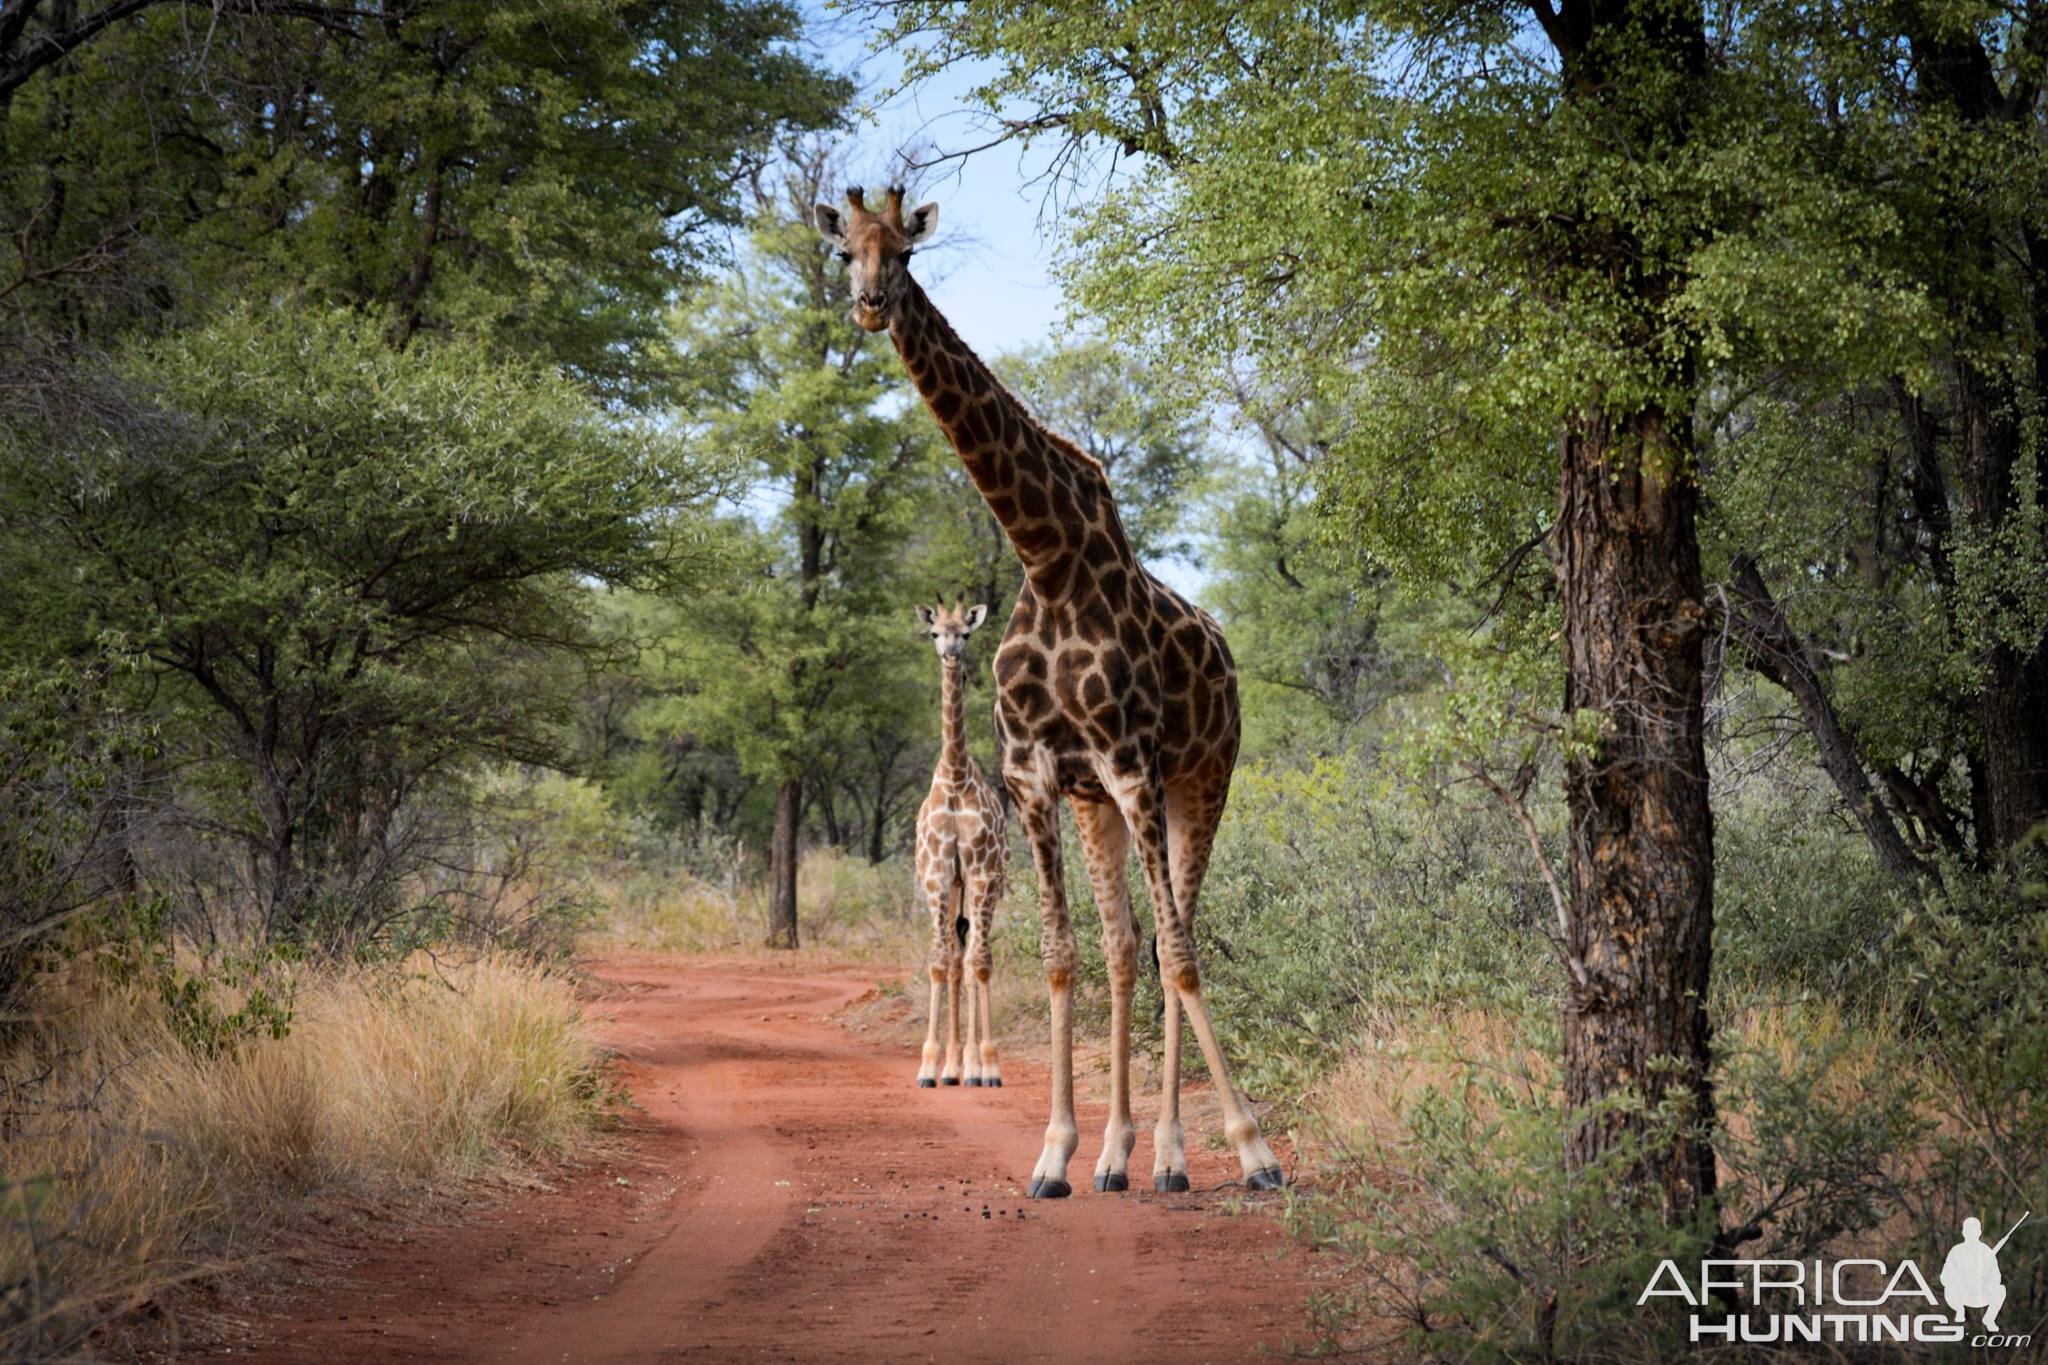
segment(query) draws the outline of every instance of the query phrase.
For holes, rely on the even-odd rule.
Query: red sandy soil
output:
[[[915,1088],[916,1049],[860,1036],[832,1017],[873,992],[873,972],[820,968],[798,974],[757,963],[640,957],[595,964],[607,992],[598,1005],[635,1113],[604,1155],[561,1168],[540,1188],[514,1191],[388,1234],[325,1247],[326,1267],[258,1298],[252,1318],[222,1319],[196,1359],[276,1361],[948,1361],[1170,1361],[1175,1365],[1267,1359],[1307,1345],[1305,1302],[1318,1258],[1286,1238],[1265,1195],[1248,1207],[1232,1155],[1209,1149],[1205,1122],[1187,1124],[1194,1193],[1150,1193],[1150,1095],[1140,1095],[1132,1192],[1100,1195],[1089,1189],[1104,1113],[1084,1105],[1071,1199],[1033,1202],[1021,1196],[1042,1142],[1049,1082],[1041,1066],[1006,1060],[1003,1089]],[[1190,1118],[1207,1111],[1201,1086],[1190,1086]]]

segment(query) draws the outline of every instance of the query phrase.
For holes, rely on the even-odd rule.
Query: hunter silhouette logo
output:
[[[1680,1298],[1689,1308],[1689,1339],[1695,1343],[1796,1344],[1952,1343],[1980,1347],[2027,1347],[2031,1335],[2001,1333],[1997,1318],[2007,1299],[1997,1256],[2031,1214],[2026,1212],[1995,1244],[1985,1244],[1979,1218],[1964,1219],[1961,1240],[1950,1249],[1939,1271],[1939,1296],[1913,1260],[1887,1261],[1857,1256],[1840,1260],[1708,1259],[1699,1263],[1697,1282],[1688,1280],[1672,1260],[1661,1261],[1638,1299],[1638,1307],[1660,1298]],[[1966,1321],[1972,1311],[1981,1312],[1981,1330],[1973,1333]]]
[[[1998,1332],[1997,1315],[2006,1298],[1997,1260],[1998,1253],[2030,1214],[2029,1210],[1996,1244],[1986,1247],[1982,1241],[1980,1220],[1974,1217],[1965,1219],[1962,1228],[1963,1239],[1950,1250],[1939,1275],[1945,1301],[1954,1312],[1956,1321],[1963,1322],[1969,1309],[1983,1309],[1982,1325],[1987,1332]]]

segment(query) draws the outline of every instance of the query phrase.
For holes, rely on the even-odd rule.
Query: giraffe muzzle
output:
[[[853,319],[858,326],[869,332],[881,332],[887,325],[887,312],[888,294],[863,291],[856,296],[853,311]]]

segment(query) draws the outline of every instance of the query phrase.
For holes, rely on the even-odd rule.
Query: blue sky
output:
[[[931,248],[920,249],[918,278],[963,338],[982,356],[993,359],[1025,346],[1088,332],[1086,318],[1070,318],[1067,302],[1051,270],[1063,228],[1050,214],[1038,175],[1051,148],[1033,153],[1013,142],[924,173],[919,198],[940,204],[940,228]],[[871,20],[839,14],[809,0],[804,6],[811,39],[825,64],[854,78],[866,95],[844,159],[880,185],[904,147],[950,152],[985,142],[990,134],[968,96],[988,68],[959,64],[893,100],[883,97],[900,82],[901,60],[897,53],[870,51],[879,30]],[[1199,601],[1206,577],[1190,563],[1168,559],[1148,566],[1174,588]]]
[[[940,231],[931,248],[921,253],[920,280],[967,342],[990,357],[1065,334],[1065,302],[1050,270],[1055,243],[1041,225],[1041,188],[1030,185],[1039,158],[1011,146],[996,148],[924,173],[921,198],[940,204]],[[814,3],[805,5],[811,36],[825,64],[856,78],[871,116],[858,122],[849,137],[848,163],[881,179],[901,148],[922,145],[948,152],[986,140],[966,97],[978,79],[975,68],[954,67],[908,94],[883,102],[883,94],[898,83],[902,65],[895,53],[868,51],[878,30],[871,22],[833,13]]]

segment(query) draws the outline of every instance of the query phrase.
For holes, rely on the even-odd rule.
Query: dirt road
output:
[[[1004,1089],[914,1088],[915,1051],[850,1033],[830,1016],[873,989],[872,972],[787,973],[748,963],[622,958],[597,967],[612,988],[600,1007],[638,1113],[611,1159],[569,1171],[551,1188],[501,1198],[441,1226],[359,1247],[312,1292],[282,1295],[223,1359],[564,1362],[685,1359],[716,1361],[1171,1361],[1177,1365],[1254,1359],[1303,1340],[1310,1256],[1292,1249],[1273,1218],[1229,1211],[1236,1163],[1188,1125],[1194,1194],[1092,1194],[1087,1186],[1104,1116],[1083,1106],[1075,1197],[1035,1203],[1020,1197],[1043,1137],[1047,1083],[1042,1069],[1006,1059]],[[1150,1169],[1148,1104],[1132,1164],[1135,1185]]]

